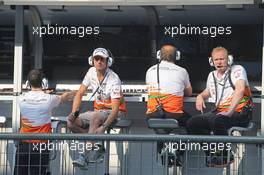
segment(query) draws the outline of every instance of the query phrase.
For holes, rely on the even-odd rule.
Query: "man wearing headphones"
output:
[[[188,120],[187,124],[188,134],[209,135],[212,130],[215,135],[228,135],[227,130],[233,126],[237,126],[246,127],[249,122],[252,108],[251,93],[245,69],[239,65],[232,65],[233,60],[232,57],[228,56],[228,51],[223,47],[217,47],[212,50],[211,56],[212,56],[209,60],[210,64],[215,67],[215,70],[209,73],[207,80],[206,88],[197,96],[196,101],[196,109],[202,113],[201,115],[195,116]],[[217,160],[206,160],[207,166],[212,167],[221,167],[225,166],[230,162],[227,162],[227,153],[226,149],[221,152],[222,156],[221,161]],[[210,98],[215,102],[215,106],[213,110],[207,113],[203,113],[203,109],[206,108],[205,104],[205,100]]]
[[[103,48],[98,48],[93,51],[93,55],[89,59],[89,64],[93,66],[88,71],[82,82],[82,83],[75,97],[72,108],[72,113],[68,117],[68,126],[72,132],[79,133],[100,134],[104,133],[107,128],[111,126],[116,119],[125,115],[126,113],[126,107],[121,88],[121,82],[117,74],[112,71],[109,67],[111,66],[113,61],[109,54],[107,50]],[[73,165],[85,169],[88,162],[95,162],[104,154],[104,150],[103,146],[96,143],[86,142],[93,145],[93,150],[87,150],[89,154],[80,154],[77,160],[73,161]],[[80,105],[83,97],[88,87],[92,88],[93,96],[95,96],[94,105],[94,111],[88,111],[77,116],[76,115],[76,111],[79,111]]]
[[[67,100],[71,98],[75,95],[75,92],[66,92],[61,95],[49,94],[44,92],[43,85],[45,77],[41,70],[37,69],[34,69],[29,72],[28,77],[28,83],[30,87],[30,91],[21,95],[19,104],[21,113],[21,124],[20,133],[51,133],[51,115],[52,109],[56,107],[62,102]],[[38,174],[42,175],[46,174],[46,170],[49,162],[49,153],[47,149],[40,154],[40,148],[41,144],[45,144],[48,140],[23,140],[18,143],[16,158],[16,163],[14,173],[16,175],[21,175]]]
[[[186,122],[190,116],[184,112],[184,106],[183,104],[184,96],[191,96],[192,92],[192,87],[189,78],[188,72],[183,68],[175,64],[175,62],[179,57],[179,53],[175,47],[169,44],[166,44],[161,48],[160,53],[160,63],[149,68],[146,74],[146,81],[148,92],[147,112],[146,113],[147,118],[170,118],[177,119],[180,126],[185,126]],[[163,147],[163,143],[158,143],[158,152],[161,153]],[[173,164],[174,162],[170,162],[170,161],[175,161],[170,159],[169,163]],[[180,162],[177,163],[181,164]]]

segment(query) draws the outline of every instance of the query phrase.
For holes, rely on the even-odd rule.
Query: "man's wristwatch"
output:
[[[79,110],[78,110],[73,113],[72,114],[74,118],[74,121],[79,115]]]

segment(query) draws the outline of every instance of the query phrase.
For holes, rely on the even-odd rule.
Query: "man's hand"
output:
[[[196,99],[196,108],[199,112],[200,110],[202,114],[203,113],[203,109],[206,108],[204,100],[202,96],[200,95],[198,95]]]
[[[64,92],[61,96],[60,94],[61,98],[61,99],[63,102],[68,101],[73,99],[77,92],[78,91],[67,91],[69,92]]]
[[[70,113],[68,116],[68,121],[73,122],[74,122],[75,118],[74,113]]]
[[[74,120],[78,117],[79,113],[79,111],[75,111],[77,112],[73,112],[68,115],[68,121],[73,122],[74,122]]]

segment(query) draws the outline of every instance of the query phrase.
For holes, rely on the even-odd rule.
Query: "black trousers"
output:
[[[215,135],[228,135],[228,129],[234,126],[247,127],[250,120],[247,114],[241,114],[236,112],[230,117],[222,115],[217,115],[217,112],[209,112],[207,113],[202,114],[195,116],[194,116],[187,121],[187,130],[188,134],[197,135],[209,135],[213,131],[214,136]],[[211,146],[210,145],[211,150],[205,150],[206,155],[209,156],[211,151],[214,150],[212,151],[216,150]],[[227,146],[225,146],[222,153],[223,155],[227,155]],[[216,144],[214,143],[213,147]]]
[[[33,143],[20,142],[18,145],[16,153],[16,162],[14,171],[14,175],[44,175],[46,174],[49,163],[49,153],[48,149],[44,150],[40,153],[39,144],[37,147],[37,144],[33,145]]]
[[[209,135],[213,130],[214,135],[228,135],[227,130],[232,127],[235,126],[245,127],[248,126],[249,120],[250,120],[248,116],[248,115],[237,113],[239,112],[234,112],[234,114],[230,117],[222,115],[217,115],[217,112],[209,112],[207,113],[202,114],[195,116],[194,116],[187,121],[187,130],[188,134],[197,135]]]

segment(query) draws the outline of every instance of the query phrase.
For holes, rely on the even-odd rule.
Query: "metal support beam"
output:
[[[261,99],[261,130],[260,135],[263,136],[264,136],[264,97],[263,99],[264,93],[264,88],[263,90],[264,84],[264,36],[262,35],[263,39],[262,44],[262,82]],[[261,169],[262,173],[260,174],[264,174],[264,149],[262,146],[261,151],[262,156],[261,165]],[[263,20],[263,23],[262,24],[264,28],[264,18]],[[264,29],[263,27],[263,32],[262,34],[264,33]]]
[[[156,60],[157,45],[156,32],[156,27],[159,23],[159,18],[156,10],[155,7],[151,6],[144,6],[145,9],[147,13],[147,16],[149,24],[150,32],[149,34],[151,39],[151,44],[150,42],[151,48],[151,56],[153,59],[152,58],[153,64],[154,64]]]
[[[31,15],[32,22],[32,26],[29,26],[29,36],[32,36],[31,44],[33,48],[34,60],[34,68],[37,69],[42,69],[43,55],[43,42],[42,37],[39,37],[39,35],[33,35],[33,27],[40,27],[42,24],[40,14],[37,7],[35,6],[30,6],[29,9],[29,11]]]
[[[13,99],[12,112],[12,128],[13,132],[18,132],[18,130],[20,123],[20,111],[18,103],[19,97],[18,95],[21,93],[22,89],[22,69],[23,61],[22,63],[23,55],[23,45],[24,17],[24,13],[23,6],[16,6],[15,23],[15,39],[14,58],[14,65],[13,86],[13,95],[15,95]]]

